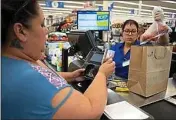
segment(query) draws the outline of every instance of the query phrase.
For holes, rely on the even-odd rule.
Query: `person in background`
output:
[[[47,31],[44,24],[44,16],[41,8],[36,0],[1,0],[1,20],[2,24],[1,29],[2,29],[1,34],[2,51],[1,62],[2,69],[1,70],[1,91],[2,89],[1,98],[1,107],[2,111],[1,115],[2,119],[72,119],[94,119],[99,117],[103,114],[105,106],[107,102],[107,77],[112,74],[115,68],[115,63],[110,59],[101,65],[98,72],[96,76],[87,90],[83,94],[77,91],[70,86],[63,77],[54,73],[50,69],[40,66],[37,62],[40,58],[45,48],[44,47],[46,41],[46,37]]]

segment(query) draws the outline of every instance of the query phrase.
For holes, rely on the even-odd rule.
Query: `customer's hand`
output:
[[[111,57],[110,59],[109,59],[100,66],[99,71],[101,73],[103,73],[107,78],[109,76],[114,72],[115,68],[115,63],[112,59]]]
[[[86,69],[79,69],[74,71],[70,74],[72,74],[72,78],[77,78],[82,76],[85,70]]]

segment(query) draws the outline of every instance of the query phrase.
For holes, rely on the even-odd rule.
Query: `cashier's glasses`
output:
[[[128,35],[133,35],[137,33],[137,31],[135,30],[130,30],[126,29],[128,30],[124,30],[124,33]]]

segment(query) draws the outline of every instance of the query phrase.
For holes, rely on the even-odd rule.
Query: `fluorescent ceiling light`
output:
[[[50,12],[44,12],[44,15],[46,13],[55,14],[59,13],[60,15],[60,13],[65,14],[71,14],[71,12],[54,12],[50,11],[52,12],[48,11]]]
[[[143,4],[141,4],[142,6],[149,7],[153,7],[153,8],[158,6],[149,5]],[[172,8],[165,7],[161,7],[162,9],[175,10],[176,12],[176,9]]]
[[[86,2],[81,2],[69,1],[62,1],[58,0],[60,1],[56,0],[58,1],[55,0],[57,2],[61,2],[73,4],[77,4],[84,5],[85,3]],[[43,3],[45,1],[40,2],[42,1],[39,1],[39,5],[45,5],[47,4]],[[54,0],[53,0],[53,1],[54,1]]]
[[[51,10],[43,10],[43,12],[47,12],[56,13],[71,13],[71,11],[57,11],[53,10],[55,11]]]
[[[47,5],[43,3],[39,3],[40,6],[45,6]]]
[[[135,8],[124,7],[118,6],[114,6],[114,8],[125,9],[127,9],[130,10]]]
[[[114,12],[118,12],[129,13],[130,11],[117,10],[113,10],[115,9],[111,10]]]
[[[114,12],[121,12],[126,13],[130,13],[129,9],[128,11],[127,11],[115,9],[111,10]],[[141,12],[141,14],[150,15],[152,15],[152,13],[147,13]]]
[[[81,9],[85,7],[81,6],[76,6],[68,5],[64,5],[64,8],[72,8],[77,9],[77,8]]]
[[[101,4],[95,4],[95,6],[104,6]]]
[[[50,15],[57,14],[64,14],[62,13],[54,13],[46,12],[43,14],[52,14]]]
[[[135,5],[139,6],[139,3],[128,2],[124,1],[114,1],[118,3],[123,3],[131,5]],[[157,7],[152,5],[141,4],[141,6],[152,7]],[[161,7],[162,9],[175,10],[176,10],[176,9],[172,8],[165,7]],[[176,3],[175,1],[174,3]],[[171,2],[172,2],[172,1],[171,0]]]
[[[165,0],[161,1],[161,2],[165,2],[169,3],[176,4],[176,2],[174,1],[163,1]]]
[[[152,13],[141,13],[141,15],[152,15]]]
[[[152,10],[141,9],[141,11],[149,12],[152,13]]]
[[[124,13],[114,12],[113,13],[113,14],[118,15],[124,15]]]
[[[72,11],[74,9],[62,8],[53,8],[45,7],[41,7],[42,9],[47,10],[59,10],[57,11],[62,10]]]
[[[175,13],[171,12],[164,12],[164,14],[176,14],[176,11]]]
[[[57,1],[60,2],[68,3],[75,4],[79,4],[84,5],[85,3],[86,2],[81,2],[69,1]]]
[[[63,11],[59,10],[44,10],[46,9],[42,10],[44,13],[49,12],[52,14],[53,13],[71,13],[73,11],[65,11],[61,10]]]
[[[82,6],[76,6],[68,5],[64,5],[64,8],[80,8],[80,9],[84,7]],[[45,7],[47,5],[45,4],[39,3],[41,4],[38,5]]]
[[[114,8],[125,9],[132,10],[132,9],[136,10],[140,10],[138,8],[134,8],[126,7],[118,6],[114,6]],[[141,11],[150,12],[152,12],[152,10],[141,9]],[[96,6],[104,6],[101,4],[96,4]]]
[[[140,4],[131,2],[121,1],[115,1],[113,2],[120,3],[133,5],[137,5],[138,6]]]

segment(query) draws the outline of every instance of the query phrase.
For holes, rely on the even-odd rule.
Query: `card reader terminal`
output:
[[[83,68],[85,68],[84,77],[85,77],[92,80],[96,75],[100,66],[101,65],[104,53],[105,52],[94,51],[90,51],[87,57],[86,58],[84,65],[83,63]]]

